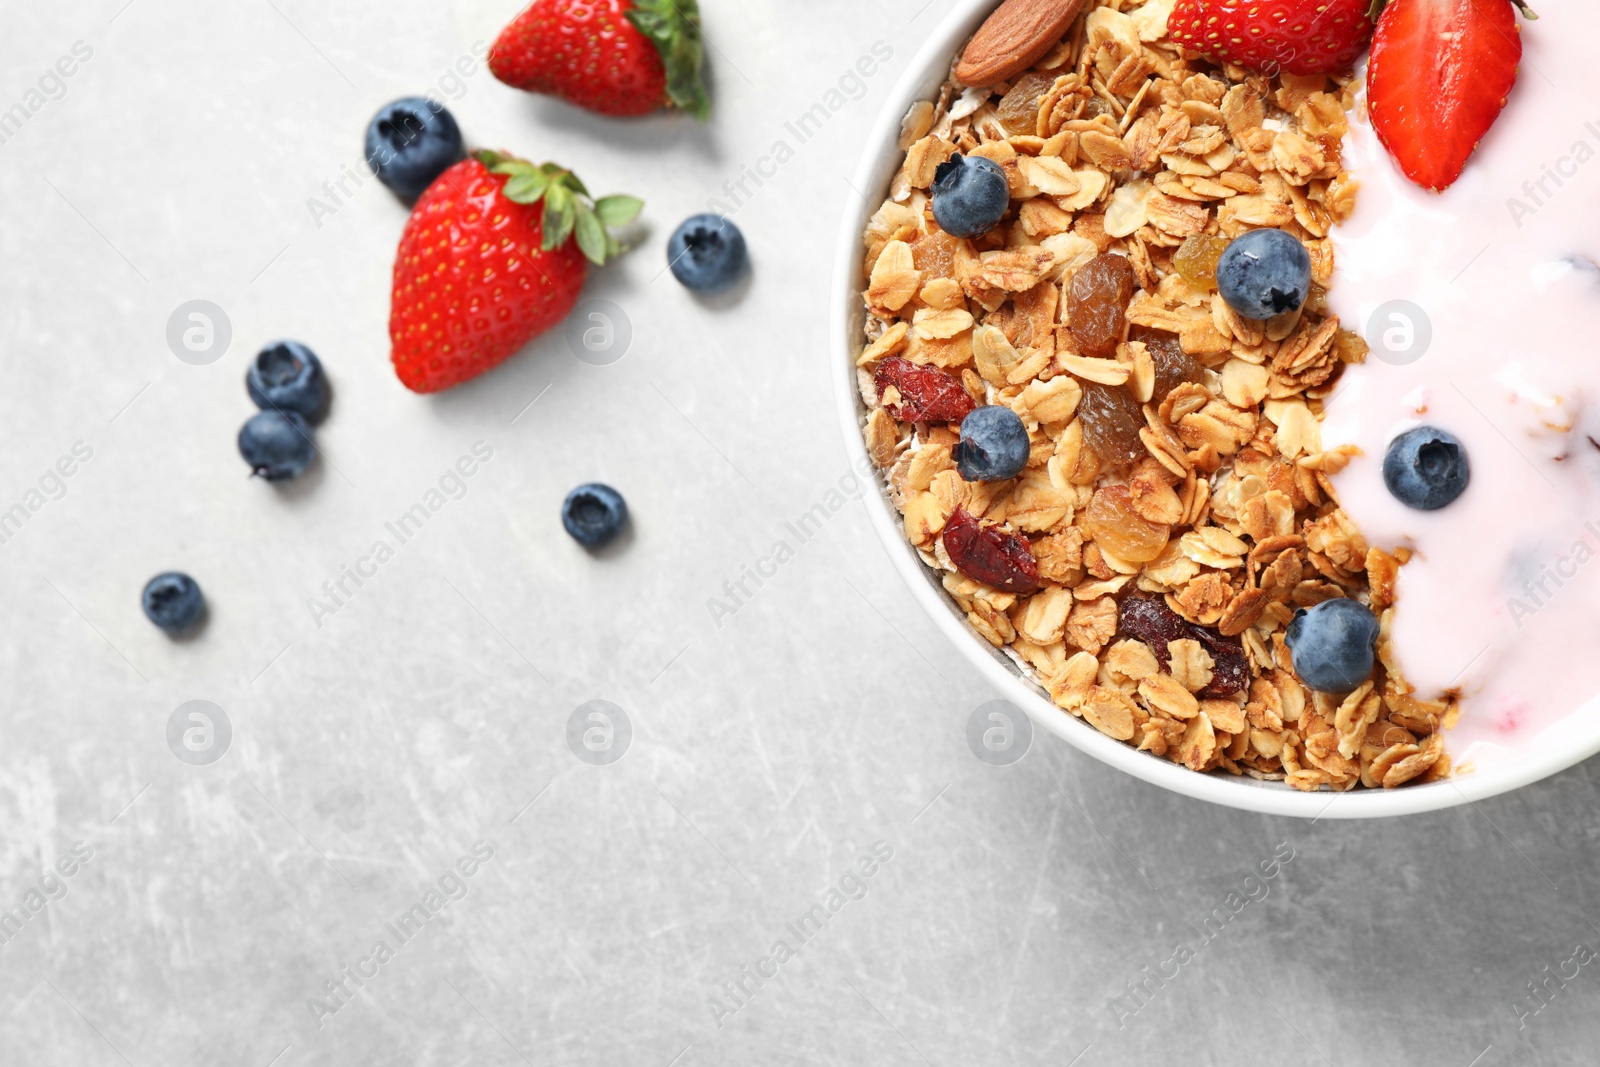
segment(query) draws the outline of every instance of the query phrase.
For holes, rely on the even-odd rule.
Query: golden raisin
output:
[[[1112,106],[1099,96],[1091,96],[1087,102],[1084,113],[1085,119],[1092,119],[1104,115],[1115,115]]]
[[[954,259],[959,240],[941,231],[936,231],[920,238],[912,244],[913,266],[928,279],[954,276]]]
[[[1202,234],[1193,234],[1187,237],[1174,255],[1173,266],[1177,273],[1193,286],[1215,291],[1217,265],[1223,252],[1230,242],[1224,238]]]
[[[1157,558],[1167,546],[1169,535],[1169,526],[1147,521],[1134,510],[1128,488],[1124,485],[1110,485],[1095,491],[1085,515],[1085,525],[1094,541],[1103,550],[1129,563],[1143,563]]]
[[[1001,100],[997,109],[999,119],[1009,135],[1036,135],[1039,99],[1055,84],[1056,75],[1034,71],[1021,76]]]
[[[1107,468],[1125,467],[1145,455],[1146,450],[1138,434],[1146,425],[1142,408],[1123,387],[1110,387],[1085,381],[1082,385],[1082,396],[1076,415],[1083,429],[1085,442]]]
[[[1334,349],[1340,360],[1345,363],[1360,363],[1364,361],[1370,349],[1366,341],[1358,335],[1348,330],[1340,329],[1335,336]]]
[[[1122,337],[1126,322],[1126,309],[1137,286],[1134,269],[1126,257],[1108,252],[1099,254],[1077,271],[1068,287],[1068,311],[1071,333],[1081,354],[1094,357],[1105,357],[1113,354]]]

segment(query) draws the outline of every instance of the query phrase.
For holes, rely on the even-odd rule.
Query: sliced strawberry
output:
[[[1272,74],[1282,71],[1301,75],[1334,72],[1348,68],[1360,56],[1374,27],[1370,11],[1375,0],[1178,0],[1168,20],[1168,35],[1187,49],[1220,62],[1228,62]]]
[[[1523,46],[1512,0],[1392,0],[1382,14],[1374,38],[1368,74],[1368,105],[1375,133],[1404,173],[1415,184],[1438,192],[1459,178],[1466,161],[1501,112],[1514,83]]]

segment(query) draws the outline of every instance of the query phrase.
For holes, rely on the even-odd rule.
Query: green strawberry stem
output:
[[[542,229],[542,249],[547,252],[558,248],[575,235],[579,248],[591,262],[599,266],[624,251],[624,247],[608,230],[632,222],[642,210],[643,200],[627,195],[614,195],[593,199],[579,177],[554,162],[537,165],[513,156],[489,150],[480,150],[472,154],[490,173],[508,176],[501,193],[512,202],[528,205],[543,202]]]
[[[709,116],[709,103],[702,76],[703,48],[697,0],[635,0],[634,6],[624,12],[628,21],[656,47],[665,67],[667,82],[667,94],[672,103],[703,121]]]

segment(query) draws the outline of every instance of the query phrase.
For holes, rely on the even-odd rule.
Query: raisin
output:
[[[1316,141],[1322,150],[1325,160],[1329,163],[1337,165],[1342,162],[1343,141],[1341,137],[1328,134],[1316,136]]]
[[[1223,252],[1230,243],[1227,239],[1203,234],[1193,234],[1187,237],[1174,255],[1173,264],[1174,270],[1193,286],[1215,292],[1217,265]]]
[[[1133,509],[1129,488],[1124,485],[1108,485],[1095,492],[1085,513],[1085,524],[1095,543],[1118,558],[1130,563],[1148,562],[1160,556],[1169,540],[1169,526],[1147,521]]]
[[[957,378],[933,367],[920,365],[900,357],[894,357],[881,362],[875,374],[875,384],[880,395],[891,385],[898,391],[902,402],[887,409],[894,418],[901,421],[960,422],[977,406]]]
[[[1018,79],[1002,99],[996,110],[1001,123],[1009,134],[1031,136],[1037,134],[1037,119],[1040,98],[1055,84],[1056,75],[1037,72],[1029,72]]]
[[[1081,353],[1093,357],[1111,356],[1122,338],[1126,321],[1126,309],[1137,286],[1134,269],[1126,257],[1108,252],[1099,254],[1078,270],[1071,280],[1067,293],[1070,331]]]
[[[1083,428],[1085,442],[1106,468],[1123,468],[1143,457],[1147,452],[1138,434],[1146,425],[1142,408],[1124,388],[1085,382],[1082,386],[1082,397],[1076,414]]]
[[[1153,358],[1155,369],[1153,401],[1159,404],[1171,390],[1184,383],[1204,382],[1204,368],[1196,358],[1183,351],[1178,336],[1167,331],[1137,325],[1130,328],[1129,340],[1143,342]]]
[[[1241,641],[1224,637],[1215,631],[1189,622],[1169,609],[1161,598],[1128,597],[1120,606],[1119,632],[1144,642],[1151,647],[1163,669],[1170,669],[1169,640],[1196,639],[1214,660],[1212,681],[1196,695],[1202,699],[1220,699],[1230,697],[1247,689],[1249,682],[1248,662]]]
[[[968,577],[1003,591],[1026,595],[1040,588],[1039,569],[1030,545],[1025,539],[1008,534],[996,527],[985,527],[958,505],[942,532],[944,548],[959,572]]]
[[[960,240],[940,231],[936,231],[920,238],[912,244],[913,266],[928,279],[954,276],[954,260]]]

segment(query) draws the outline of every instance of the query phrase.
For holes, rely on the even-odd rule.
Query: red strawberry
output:
[[[703,56],[697,0],[534,0],[498,37],[487,59],[494,76],[511,87],[552,95],[605,115],[641,116],[672,104],[704,119],[709,109],[701,74]]]
[[[1266,73],[1286,72],[1299,75],[1335,72],[1347,68],[1360,56],[1373,29],[1374,0],[1178,0],[1168,20],[1168,35],[1184,47],[1218,62],[1228,62]]]
[[[1374,38],[1368,73],[1368,106],[1375,133],[1406,176],[1419,186],[1439,192],[1458,179],[1469,156],[1499,115],[1514,84],[1523,48],[1512,0],[1393,0],[1382,14]]]
[[[601,264],[622,250],[606,228],[624,224],[638,214],[643,202],[625,195],[592,200],[576,175],[552,163],[539,166],[494,152],[481,151],[445,171],[418,200],[401,238],[394,270],[390,324],[392,360],[401,383],[419,394],[444,390],[492,369],[566,316],[576,303],[590,263]]]

